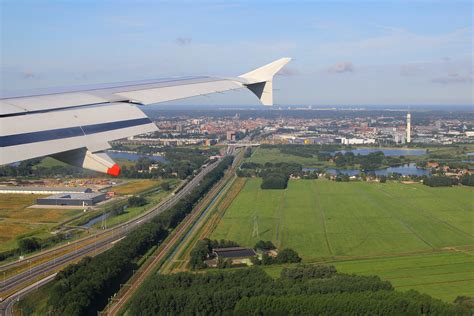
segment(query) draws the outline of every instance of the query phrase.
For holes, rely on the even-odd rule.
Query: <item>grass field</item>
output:
[[[136,194],[147,190],[162,183],[162,180],[140,179],[142,180],[130,180],[125,183],[124,184],[113,187],[114,188],[110,189],[118,194],[126,195],[129,194]]]
[[[33,236],[41,238],[49,236],[50,231],[54,226],[63,221],[79,214],[82,210],[54,209],[29,209],[27,207],[35,203],[36,199],[42,195],[22,194],[0,194],[0,251],[10,250],[17,247],[17,239],[26,236]]]
[[[306,167],[319,167],[323,166],[326,162],[320,161],[316,158],[309,158],[301,157],[293,155],[281,153],[279,149],[262,148],[258,148],[252,155],[251,157],[246,159],[246,161],[258,163],[263,164],[267,162],[277,163],[278,162],[291,162],[298,163]]]
[[[260,179],[249,179],[244,188],[230,206],[211,237],[217,239],[227,239],[236,241],[246,246],[252,246],[260,239],[273,241],[279,248],[288,247],[295,249],[306,262],[345,260],[353,259],[352,264],[344,263],[341,267],[358,272],[364,261],[354,261],[358,259],[380,258],[368,262],[367,272],[376,271],[369,267],[385,266],[384,257],[414,255],[429,261],[436,267],[437,257],[429,257],[441,251],[469,249],[470,245],[474,248],[474,209],[473,188],[465,187],[441,188],[432,188],[418,184],[407,185],[393,182],[385,183],[349,182],[343,183],[324,180],[290,180],[288,190],[260,190]],[[439,282],[459,280],[459,275],[453,274],[448,265],[439,272]],[[400,286],[406,281],[406,286],[410,285],[410,278],[393,281],[395,285]],[[450,283],[442,283],[440,292],[449,293]],[[472,257],[474,253],[464,252],[453,252],[458,256]],[[259,236],[251,236],[256,222],[258,226]],[[466,292],[473,293],[474,282],[469,282]],[[416,267],[417,262],[405,261],[408,266]],[[436,276],[427,277],[436,283]],[[469,272],[472,279],[473,268]],[[449,254],[446,260],[452,260]]]

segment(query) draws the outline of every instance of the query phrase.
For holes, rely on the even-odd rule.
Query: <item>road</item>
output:
[[[107,230],[96,236],[92,236],[95,240],[85,246],[44,262],[19,273],[7,279],[3,280],[0,295],[3,301],[0,305],[0,315],[11,315],[11,306],[20,298],[37,287],[35,286],[31,287],[32,281],[42,276],[47,277],[57,272],[60,268],[85,256],[89,256],[96,255],[112,247],[115,242],[126,236],[128,232],[149,221],[154,217],[174,205],[184,196],[191,192],[199,183],[205,175],[211,171],[218,165],[218,160],[202,169],[199,173],[176,193],[166,200],[140,216],[119,226]],[[48,282],[53,279],[49,277]],[[43,277],[40,282],[45,279]]]

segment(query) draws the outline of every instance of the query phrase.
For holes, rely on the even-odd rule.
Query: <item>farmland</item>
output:
[[[452,273],[450,264],[443,267],[437,266],[438,258],[432,255],[451,250],[443,260],[449,261],[453,254],[460,256],[464,254],[465,259],[472,263],[472,253],[461,249],[469,249],[470,245],[474,246],[473,223],[473,189],[468,187],[432,188],[418,184],[352,182],[342,183],[325,180],[291,180],[287,190],[260,190],[260,179],[249,179],[244,188],[230,206],[211,237],[217,239],[228,239],[236,241],[246,246],[252,246],[260,239],[273,241],[279,248],[288,247],[295,249],[306,262],[346,261],[338,267],[344,271],[353,272],[376,271],[375,267],[387,268],[387,279],[393,271],[382,261],[393,256],[402,257],[417,255],[426,265],[426,274],[433,270],[434,275],[444,275],[437,278],[447,281],[438,286],[439,297],[444,297],[455,284],[446,282],[458,280],[460,276]],[[408,278],[393,279],[396,286],[410,286],[412,280]],[[474,288],[471,282],[459,287],[461,293],[472,293]],[[411,259],[405,262],[408,268],[420,265]],[[474,270],[465,267],[461,272],[472,275]],[[255,226],[258,226],[258,236],[252,234]],[[428,288],[420,285],[413,287],[422,290]],[[460,253],[455,250],[465,251]]]
[[[321,167],[326,163],[320,161],[315,157],[311,158],[301,157],[289,154],[281,153],[279,149],[275,148],[259,148],[253,153],[251,157],[246,159],[246,161],[263,164],[269,161],[273,163],[282,162],[294,163],[298,163],[304,166],[311,167]]]
[[[129,180],[125,183],[117,186],[112,189],[115,193],[124,195],[131,194],[136,194],[147,190],[151,188],[159,185],[162,181],[163,180],[140,179],[142,180]]]

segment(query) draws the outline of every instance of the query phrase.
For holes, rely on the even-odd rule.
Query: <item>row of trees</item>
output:
[[[404,292],[396,292],[390,283],[374,276],[360,276],[337,273],[334,267],[313,266],[297,266],[293,268],[283,269],[280,279],[273,279],[259,268],[239,269],[234,271],[198,274],[184,273],[169,275],[154,275],[145,281],[142,287],[131,301],[129,311],[130,315],[175,315],[182,314],[193,315],[197,314],[208,315],[295,315],[299,314],[312,315],[339,315],[343,314],[360,315],[386,314],[391,315],[438,315],[470,314],[457,306],[440,301],[414,291]]]
[[[449,177],[443,176],[433,176],[429,177],[425,177],[423,181],[423,185],[424,184],[431,187],[442,187],[447,186],[449,187],[456,183],[454,183],[454,179]]]
[[[64,315],[92,315],[105,306],[109,297],[118,290],[121,283],[125,283],[138,266],[137,261],[152,247],[158,244],[167,236],[169,231],[177,226],[182,219],[188,214],[199,200],[224,174],[224,170],[232,164],[232,157],[227,157],[213,170],[207,174],[196,188],[189,194],[172,207],[154,218],[151,222],[143,224],[140,228],[133,231],[109,250],[93,258],[86,258],[58,273],[50,291],[47,310],[41,312],[45,314]]]
[[[244,162],[236,173],[240,177],[248,177],[257,176],[262,177],[261,189],[286,189],[290,175],[304,179],[316,179],[318,176],[316,171],[303,171],[302,164],[281,162],[277,163],[271,163],[269,162],[262,164],[251,162]]]

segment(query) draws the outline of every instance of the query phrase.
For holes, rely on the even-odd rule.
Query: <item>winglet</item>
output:
[[[238,77],[245,79],[249,82],[246,86],[250,90],[258,97],[263,105],[267,105],[269,106],[273,105],[273,93],[272,84],[273,76],[280,70],[289,62],[291,61],[291,58],[282,58],[273,62],[241,75]]]

